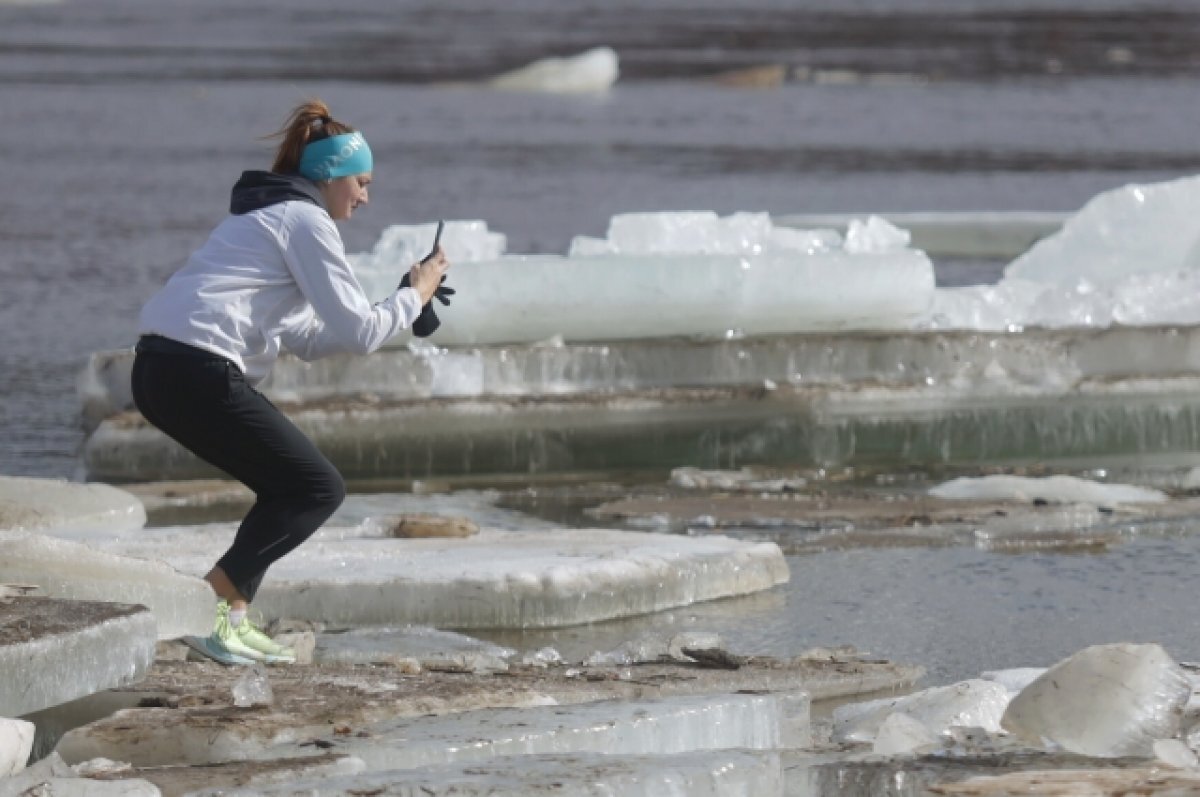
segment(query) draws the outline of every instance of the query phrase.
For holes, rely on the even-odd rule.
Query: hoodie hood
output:
[[[306,201],[324,209],[324,203],[318,187],[313,181],[298,174],[282,174],[266,171],[245,171],[232,189],[230,207],[230,212],[238,216],[266,207],[287,201]]]

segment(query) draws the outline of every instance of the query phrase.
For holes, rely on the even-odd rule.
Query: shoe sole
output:
[[[186,636],[181,640],[193,650],[207,658],[228,666],[238,665],[249,666],[255,664],[254,660],[234,654],[214,644],[210,637]]]

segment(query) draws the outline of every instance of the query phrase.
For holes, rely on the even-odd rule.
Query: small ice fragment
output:
[[[881,217],[872,215],[864,222],[858,219],[851,220],[847,232],[844,245],[845,251],[852,254],[881,254],[907,249],[912,235],[907,231],[893,225]]]
[[[558,651],[552,647],[544,647],[535,652],[527,653],[521,660],[521,664],[540,668],[544,668],[550,665],[563,663],[563,659]]]
[[[873,742],[882,723],[893,713],[902,712],[921,723],[935,733],[942,733],[954,726],[975,726],[994,733],[1000,730],[1000,720],[1010,700],[1008,691],[998,683],[976,679],[924,690],[910,695],[842,706],[834,711],[833,716],[835,738],[839,740]]]
[[[992,671],[985,671],[980,676],[981,680],[993,681],[1002,685],[1014,696],[1039,677],[1046,672],[1046,668],[1013,668],[1004,670]]]
[[[231,687],[235,706],[246,708],[256,706],[270,706],[273,702],[273,692],[268,679],[266,669],[261,663],[256,663],[244,671]]]

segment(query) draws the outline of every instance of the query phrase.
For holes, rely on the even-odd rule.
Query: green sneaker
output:
[[[294,649],[277,643],[255,625],[247,615],[238,627],[235,632],[246,646],[270,657],[266,660],[282,663],[295,663],[296,657]]]
[[[229,617],[230,608],[226,601],[220,600],[217,607],[217,617],[212,638],[229,652],[243,658],[270,663],[295,663],[294,651],[276,643],[254,626],[246,616],[236,629],[231,624]]]

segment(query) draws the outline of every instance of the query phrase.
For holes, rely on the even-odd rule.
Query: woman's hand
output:
[[[409,274],[410,285],[420,294],[423,307],[431,301],[450,265],[440,244],[436,251],[426,259],[411,268]]]

